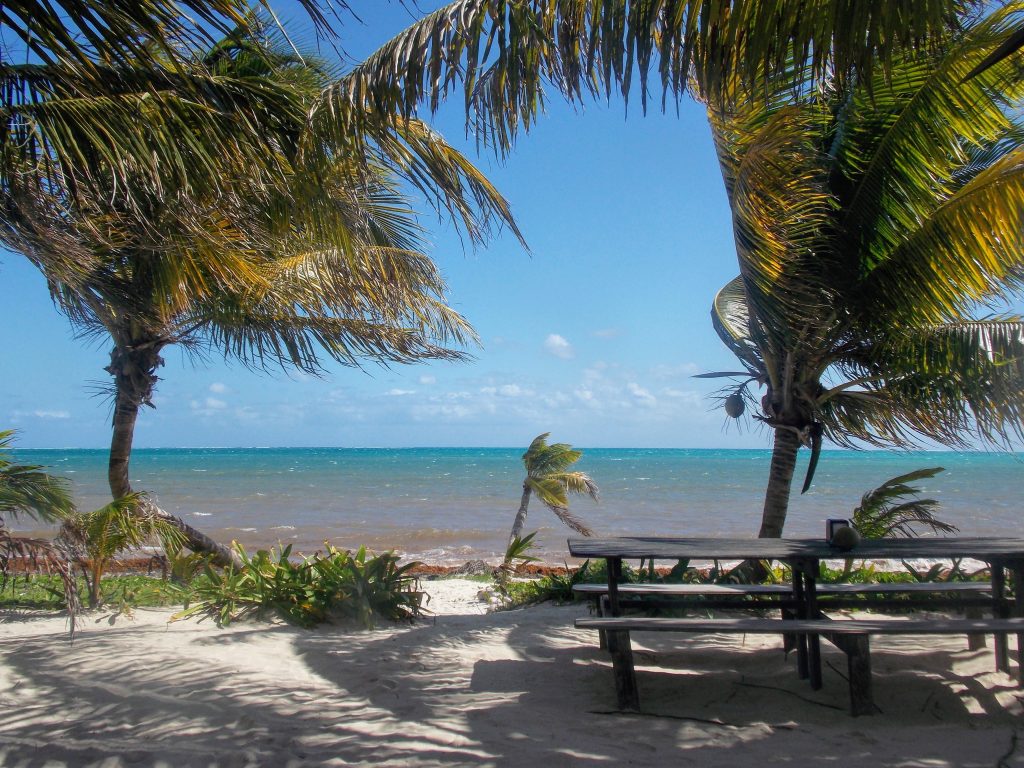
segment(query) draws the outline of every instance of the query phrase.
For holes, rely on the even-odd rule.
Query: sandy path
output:
[[[843,656],[826,650],[825,687],[816,693],[794,675],[794,659],[784,659],[778,639],[701,636],[687,639],[639,636],[638,664],[657,662],[638,673],[645,715],[615,713],[611,673],[593,635],[573,629],[573,617],[587,613],[586,605],[550,605],[484,615],[477,581],[425,582],[436,617],[419,623],[364,632],[330,626],[308,631],[281,624],[241,623],[220,631],[209,622],[166,622],[171,611],[138,611],[133,620],[91,616],[74,644],[67,644],[61,618],[0,615],[0,766],[51,768],[62,766],[303,766],[308,765],[483,766],[670,765],[721,766],[802,765],[855,766],[1024,766],[1024,744],[1014,752],[1017,732],[1024,738],[1019,691],[1009,677],[993,672],[991,650],[970,652],[963,639],[880,638],[872,642],[880,716],[853,719],[848,715]]]

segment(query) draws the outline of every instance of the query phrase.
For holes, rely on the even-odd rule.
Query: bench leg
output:
[[[806,639],[808,651],[808,674],[809,680],[812,690],[819,690],[822,686],[822,668],[820,650],[820,636],[816,634],[812,635],[808,635]]]
[[[607,595],[600,595],[596,602],[596,613],[598,617],[605,617],[610,615]],[[599,648],[604,651],[609,647],[605,630],[598,630],[599,642]]]
[[[1005,603],[1005,574],[1002,563],[993,562],[991,568],[993,592],[996,600],[995,618],[1005,618],[1009,616],[1009,612]],[[1009,674],[1009,661],[1007,633],[995,633],[993,638],[995,662],[997,670]]]
[[[871,715],[875,714],[875,705],[873,699],[869,636],[866,634],[850,636],[846,650],[848,662],[848,671],[850,692],[851,712],[852,716]]]
[[[792,651],[797,648],[797,635],[793,633],[788,632],[783,634],[784,654],[787,656]],[[781,610],[781,618],[784,620],[791,620],[796,617],[791,609],[783,608]]]
[[[639,712],[639,703],[630,635],[628,631],[618,630],[613,631],[609,630],[605,633],[613,667],[618,705],[621,710]]]
[[[986,649],[986,641],[984,633],[970,633],[967,635],[968,643],[968,650],[974,651]],[[965,610],[965,617],[969,619],[982,619],[983,617],[981,608],[973,607]]]

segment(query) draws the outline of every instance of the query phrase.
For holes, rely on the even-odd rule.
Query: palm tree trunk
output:
[[[792,429],[776,428],[770,471],[765,497],[759,538],[777,538],[781,537],[787,514],[792,482],[800,443],[798,435]]]
[[[141,403],[147,401],[157,378],[152,372],[157,365],[145,365],[140,369],[146,372],[141,378],[148,383],[148,389],[142,390],[133,385],[140,377],[130,375],[131,370],[140,371],[139,363],[126,374],[124,362],[129,356],[116,350],[112,357],[112,365],[107,370],[114,376],[116,391],[112,434],[108,464],[108,483],[114,499],[122,498],[132,493],[129,472],[135,425]],[[217,565],[241,564],[234,552],[186,523],[178,517],[167,512],[147,500],[146,505],[181,531],[186,536],[186,544],[193,552],[211,554]],[[152,351],[152,357],[159,361],[159,354]]]
[[[530,486],[526,483],[524,483],[521,503],[513,524],[509,541],[510,546],[514,542],[517,537],[521,537],[523,528],[525,524],[531,492]]]
[[[113,429],[108,462],[108,483],[114,499],[122,498],[132,493],[129,475],[129,467],[135,426],[139,409],[139,405],[135,398],[118,381],[113,418]]]

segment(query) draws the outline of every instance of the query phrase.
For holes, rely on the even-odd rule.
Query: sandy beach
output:
[[[777,638],[636,636],[643,715],[617,713],[610,668],[592,633],[573,629],[573,619],[588,612],[586,604],[540,606],[492,613],[478,596],[481,582],[452,579],[424,582],[434,615],[410,625],[388,625],[370,632],[325,625],[312,631],[274,622],[242,622],[220,630],[209,621],[167,622],[172,610],[137,610],[133,618],[88,614],[74,643],[68,643],[63,616],[0,612],[0,765],[22,768],[73,766],[300,766],[305,765],[478,766],[673,765],[718,766],[789,765],[870,766],[1024,766],[1021,694],[1010,677],[995,672],[991,649],[968,652],[965,638],[878,638],[873,641],[876,700],[882,712],[873,717],[850,718],[843,656],[824,644],[825,686],[817,692],[798,679]]]

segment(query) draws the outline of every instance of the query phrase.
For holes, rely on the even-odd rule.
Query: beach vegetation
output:
[[[567,527],[585,536],[590,536],[593,532],[569,510],[569,494],[587,495],[596,502],[600,496],[598,486],[585,472],[569,470],[583,455],[581,451],[563,443],[548,444],[547,439],[551,433],[543,433],[534,439],[522,457],[526,473],[522,488],[521,503],[514,519],[509,541],[510,549],[521,536],[528,512],[529,502],[534,494]]]
[[[503,595],[507,595],[508,588],[513,577],[520,573],[525,565],[540,561],[530,552],[535,548],[534,541],[536,530],[522,537],[516,536],[509,542],[502,562],[494,571],[493,577],[497,591]]]
[[[16,569],[52,574],[57,581],[64,605],[71,618],[71,631],[73,635],[80,593],[71,571],[69,556],[50,540],[15,535],[7,527],[6,520],[31,520],[42,523],[57,523],[68,519],[76,513],[68,481],[46,473],[41,466],[17,464],[11,453],[15,431],[3,429],[0,433],[0,588],[7,586],[9,581],[17,582]]]
[[[181,605],[183,601],[182,587],[158,576],[142,574],[108,574],[104,576],[103,593],[103,607],[114,609],[117,613],[128,614],[137,607],[164,607]],[[65,591],[60,577],[51,573],[32,573],[0,584],[0,608],[57,611],[65,610],[67,605]],[[74,579],[79,594],[86,594],[89,586],[85,578],[79,573]]]
[[[75,554],[76,563],[84,577],[87,587],[88,607],[95,608],[105,601],[103,576],[114,558],[129,550],[135,550],[148,545],[160,544],[167,553],[175,553],[183,547],[187,540],[181,530],[155,511],[153,505],[147,504],[140,494],[133,494],[112,502],[93,512],[75,514],[64,521],[61,535]]]
[[[177,619],[196,616],[213,618],[220,627],[242,618],[274,614],[300,626],[309,627],[331,620],[352,621],[371,629],[378,620],[407,620],[422,614],[424,593],[419,590],[416,578],[409,573],[416,563],[399,564],[393,552],[370,556],[363,547],[354,553],[326,545],[326,551],[298,560],[291,559],[291,546],[273,550],[260,550],[251,556],[236,542],[235,547],[240,565],[230,565],[220,570],[208,564],[202,576],[193,581],[186,593],[183,610],[175,615]]]
[[[798,451],[803,445],[811,451],[802,490],[810,488],[824,440],[846,448],[876,447],[911,448],[934,443],[962,449],[982,444],[1008,447],[1024,438],[1024,321],[1007,310],[1024,285],[1024,159],[1022,144],[1020,55],[1006,58],[969,78],[971,71],[1016,33],[1024,7],[1010,3],[966,18],[934,50],[895,54],[886,72],[837,78],[810,90],[796,72],[780,73],[778,85],[763,98],[708,112],[733,215],[740,275],[724,287],[713,301],[713,326],[746,370],[719,374],[734,378],[723,399],[741,395],[754,419],[770,429],[774,442],[759,535],[778,538],[783,532]]]

